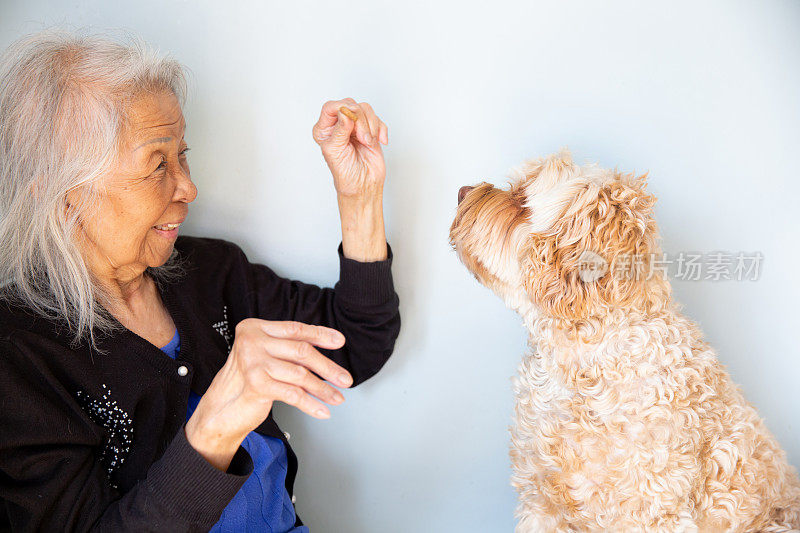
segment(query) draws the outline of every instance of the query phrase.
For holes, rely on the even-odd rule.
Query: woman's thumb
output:
[[[338,120],[331,136],[331,143],[336,147],[342,147],[349,144],[349,140],[355,126],[355,122],[340,110],[338,111]]]

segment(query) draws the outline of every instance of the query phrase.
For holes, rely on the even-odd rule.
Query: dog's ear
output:
[[[544,314],[569,319],[585,318],[612,307],[630,308],[646,305],[647,299],[644,282],[651,272],[651,254],[657,250],[657,232],[653,215],[654,197],[645,192],[646,175],[639,177],[617,175],[613,181],[600,185],[588,183],[550,229],[544,232],[531,234],[522,260],[523,283],[532,301]]]

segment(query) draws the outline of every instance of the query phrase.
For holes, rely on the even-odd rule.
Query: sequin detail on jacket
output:
[[[83,391],[78,391],[77,396],[82,408],[96,424],[106,429],[107,433],[100,457],[101,464],[105,467],[112,485],[115,489],[118,488],[113,478],[116,471],[124,462],[130,450],[133,438],[132,420],[126,412],[119,407],[116,401],[111,398],[111,390],[103,383],[103,396],[99,399],[92,398]]]

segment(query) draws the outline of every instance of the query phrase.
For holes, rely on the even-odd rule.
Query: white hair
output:
[[[103,176],[116,164],[128,103],[144,92],[171,91],[182,103],[186,93],[186,75],[178,61],[162,56],[134,37],[122,44],[103,36],[82,36],[58,30],[48,30],[18,39],[0,57],[0,241],[4,246],[0,258],[0,297],[28,307],[47,318],[64,322],[73,336],[72,345],[77,348],[85,339],[96,349],[95,332],[109,333],[122,327],[102,305],[113,300],[88,269],[74,239],[78,222],[100,206]],[[178,253],[174,250],[166,264],[145,271],[160,284],[181,275]],[[69,191],[76,191],[79,200],[66,209],[66,198]]]

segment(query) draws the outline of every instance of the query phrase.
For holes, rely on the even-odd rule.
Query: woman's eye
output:
[[[167,166],[167,158],[162,155],[161,161],[153,173],[158,172],[165,170]],[[179,158],[185,158],[186,154],[190,149],[187,147],[179,152]]]

